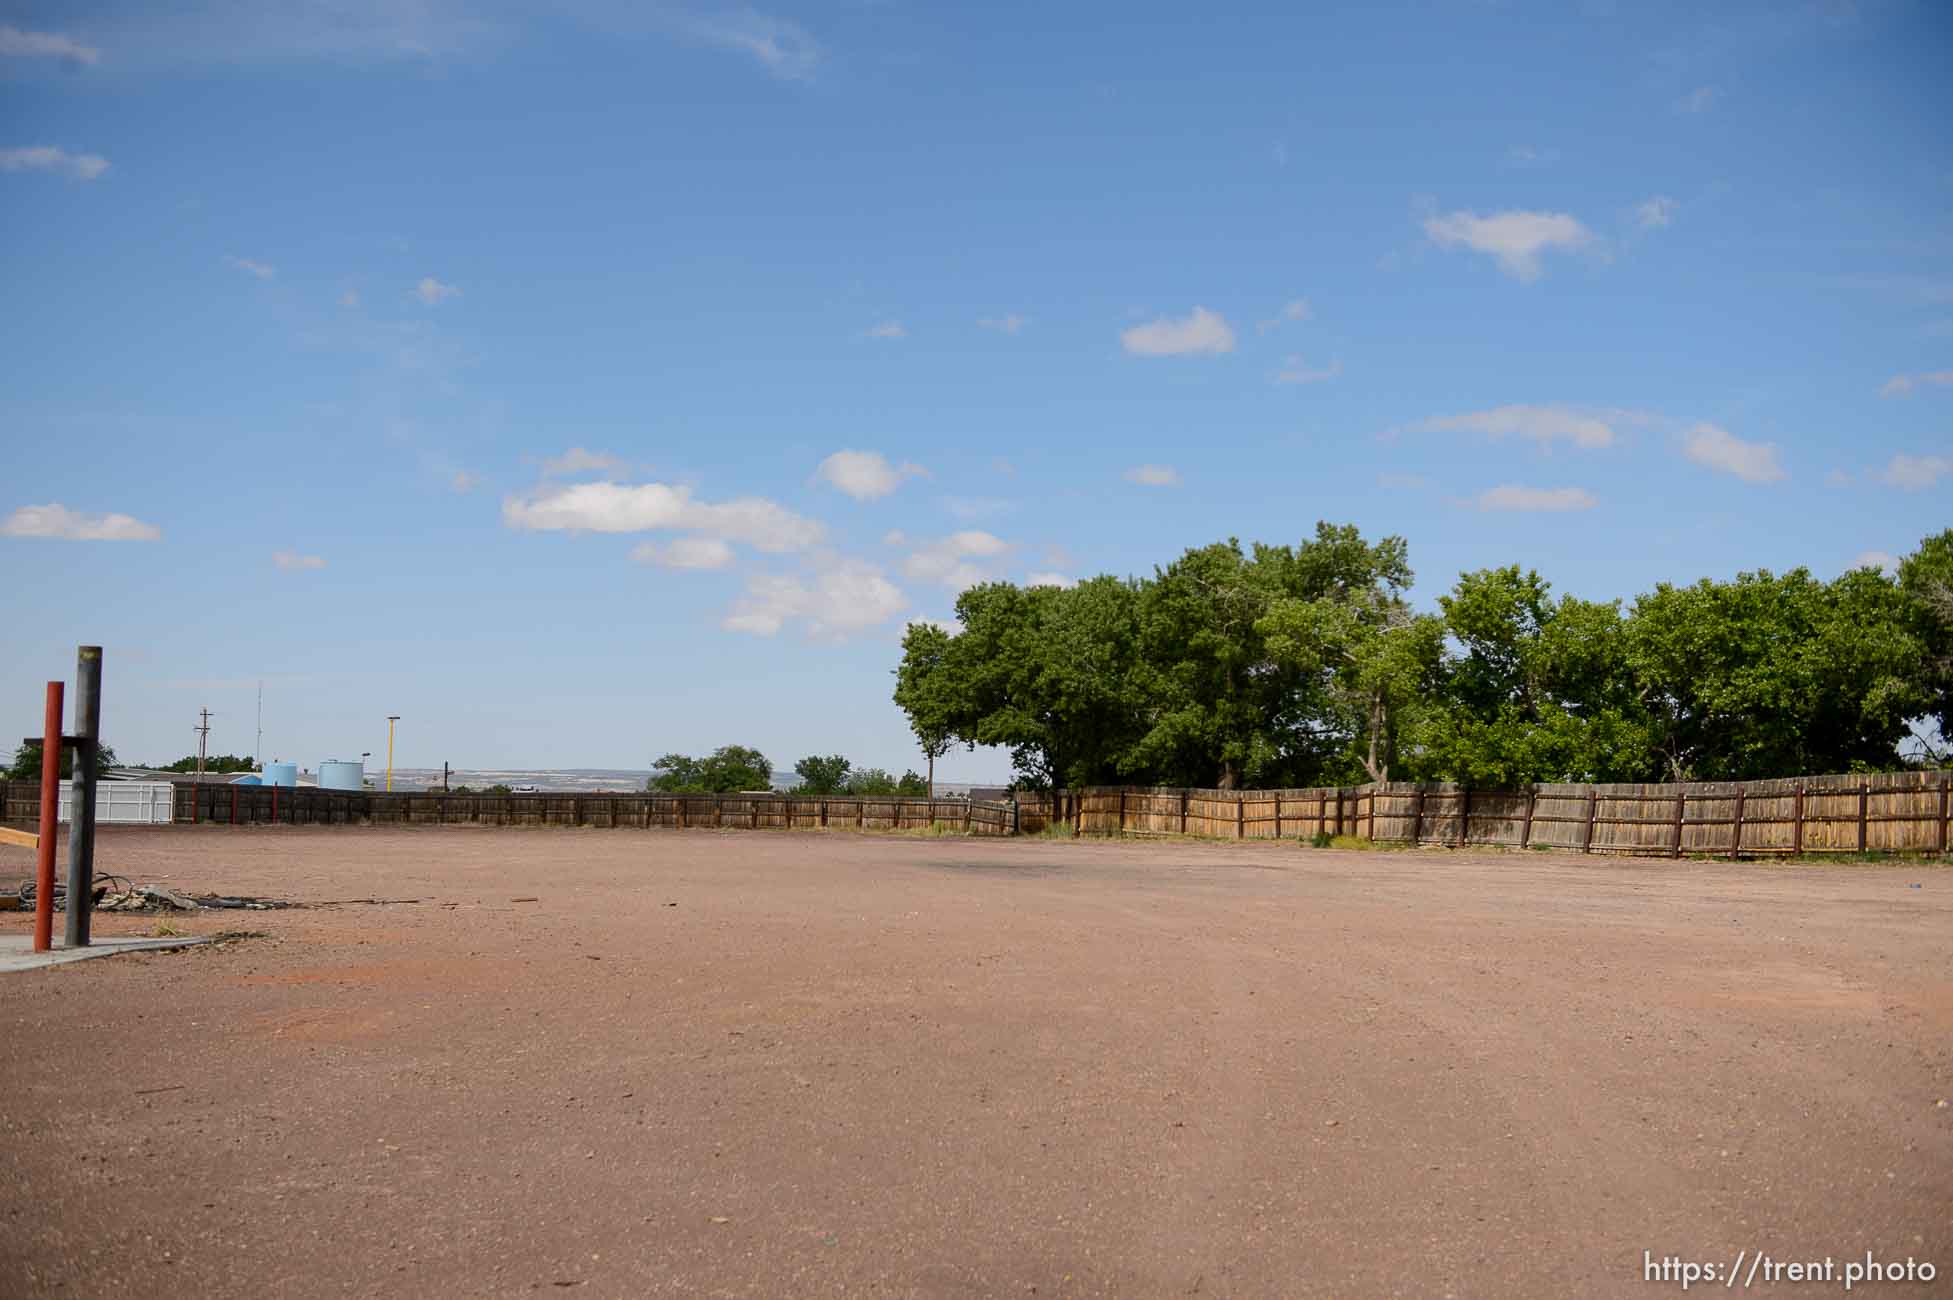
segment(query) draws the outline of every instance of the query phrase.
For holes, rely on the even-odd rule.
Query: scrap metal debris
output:
[[[136,885],[121,880],[122,888],[116,889],[103,879],[92,890],[94,911],[149,914],[210,909],[217,910],[279,910],[303,906],[290,901],[257,897],[212,894],[194,895],[158,885]],[[17,893],[7,896],[19,910],[33,910],[36,902],[36,886],[26,881]],[[52,897],[54,911],[66,911],[67,891],[65,885],[57,884]]]

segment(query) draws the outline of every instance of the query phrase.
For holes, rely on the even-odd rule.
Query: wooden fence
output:
[[[1490,846],[1647,855],[1810,855],[1830,853],[1947,853],[1953,775],[1943,770],[1865,775],[1838,775],[1742,782],[1667,784],[1539,784],[1520,791],[1474,790],[1455,783],[1382,783],[1355,787],[1264,790],[1101,787],[1020,797],[1020,827],[1030,834],[1064,822],[1084,834],[1185,835],[1239,839],[1308,838],[1321,834],[1352,835],[1379,841],[1463,847]]]
[[[1238,839],[1308,838],[1323,834],[1452,847],[1489,846],[1650,855],[1813,855],[1831,853],[1946,853],[1952,831],[1953,773],[1923,771],[1741,782],[1633,785],[1539,784],[1520,791],[1474,790],[1454,783],[1389,783],[1337,788],[1254,790],[1106,787],[1019,796],[1017,803],[898,797],[803,797],[791,794],[490,794],[393,793],[207,784],[175,787],[175,821],[232,825],[429,824],[640,828],[912,830],[936,826],[978,834],[1036,833],[1061,823],[1086,834],[1183,835]],[[5,820],[31,826],[38,815],[38,782],[0,782]]]
[[[324,790],[317,788],[185,783],[175,786],[175,822],[245,825],[428,824],[637,828],[808,829],[826,827],[872,830],[913,830],[938,825],[975,834],[1009,835],[1013,829],[1010,806],[1006,803],[905,797],[807,797],[773,794],[678,795],[638,793],[455,794]],[[38,782],[5,782],[5,819],[33,823],[38,816]]]

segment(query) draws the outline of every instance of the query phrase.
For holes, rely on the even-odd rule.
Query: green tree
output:
[[[897,785],[896,794],[906,796],[933,797],[932,783],[922,775],[911,770],[906,770]]]
[[[851,766],[849,759],[837,754],[825,756],[808,756],[795,763],[795,771],[799,778],[798,792],[809,796],[838,794],[846,787]]]
[[[1702,581],[1687,587],[1660,586],[1636,602],[1625,637],[1629,664],[1652,719],[1649,749],[1658,756],[1664,777],[1677,780],[1740,779],[1893,767],[1909,722],[1934,708],[1929,648],[1921,636],[1916,605],[1897,583],[1873,569],[1856,569],[1827,584],[1798,568],[1780,576],[1759,570],[1726,582]]]
[[[1428,697],[1438,677],[1443,651],[1444,622],[1435,616],[1414,614],[1393,589],[1349,592],[1311,601],[1289,598],[1276,602],[1259,625],[1273,659],[1327,679],[1323,733],[1348,735],[1352,752],[1370,781],[1388,781],[1400,749],[1414,735],[1419,705]],[[1345,774],[1331,769],[1321,774],[1339,782]]]
[[[653,764],[653,774],[647,781],[647,790],[666,793],[729,793],[770,788],[772,772],[770,763],[759,749],[729,744],[701,759],[673,753],[663,756]]]
[[[1293,548],[1257,544],[1246,554],[1235,540],[1190,551],[1156,575],[1141,593],[1140,680],[1149,705],[1147,732],[1131,752],[1126,769],[1177,784],[1302,784],[1339,770],[1349,750],[1349,727],[1339,721],[1322,663],[1274,652],[1267,641],[1271,631],[1285,636],[1299,628],[1264,622],[1284,602],[1383,600],[1411,583],[1406,543],[1398,536],[1367,543],[1355,526],[1318,522],[1314,536]]]
[[[933,795],[935,761],[957,743],[953,718],[955,695],[950,673],[944,670],[949,658],[951,634],[935,624],[912,623],[904,634],[903,659],[896,669],[897,683],[894,700],[904,711],[928,764],[927,790]]]
[[[22,744],[15,751],[12,764],[6,771],[6,776],[13,780],[39,780],[42,772],[42,744]],[[75,751],[72,746],[62,745],[59,775],[61,780],[72,780]],[[121,765],[112,747],[104,744],[98,748],[97,772]]]
[[[1144,725],[1132,675],[1136,643],[1134,586],[1105,576],[1067,589],[992,583],[969,589],[958,599],[957,614],[964,631],[950,639],[939,686],[952,733],[960,742],[1007,747],[1022,784],[1035,790],[1117,780],[1124,753]]]
[[[1629,669],[1619,604],[1587,602],[1568,596],[1555,601],[1546,580],[1515,565],[1463,574],[1450,594],[1440,598],[1446,630],[1459,650],[1447,657],[1422,741],[1419,765],[1424,774],[1507,789],[1538,781],[1638,781],[1658,778],[1649,757],[1649,724]]]
[[[849,778],[845,790],[849,796],[886,796],[898,793],[900,783],[887,771],[877,768],[862,768],[854,771]]]
[[[1953,750],[1953,528],[1922,540],[1917,550],[1900,562],[1898,583],[1908,602],[1910,623],[1922,649],[1924,662],[1922,685],[1928,697],[1920,740],[1925,758],[1944,765]]]
[[[652,775],[647,779],[647,791],[667,793],[705,793],[707,788],[704,782],[702,759],[670,752],[656,760],[652,766]]]
[[[506,796],[513,794],[512,787],[504,783],[497,783],[486,787],[483,793],[496,796]]]
[[[205,756],[204,767],[205,772],[228,773],[253,772],[259,770],[252,757],[227,754],[216,756]],[[198,759],[194,754],[179,759],[158,770],[182,773],[192,773],[198,769]]]

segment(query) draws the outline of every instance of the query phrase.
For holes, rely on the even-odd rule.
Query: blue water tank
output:
[[[296,787],[298,766],[294,763],[274,762],[265,765],[262,774],[263,784],[269,786]]]
[[[364,789],[363,761],[326,760],[321,762],[319,772],[319,785],[325,789],[358,791]]]

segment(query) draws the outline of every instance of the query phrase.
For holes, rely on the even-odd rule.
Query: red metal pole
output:
[[[37,866],[34,952],[45,952],[51,948],[60,770],[62,751],[62,726],[64,710],[64,684],[59,681],[47,682],[42,767]]]

